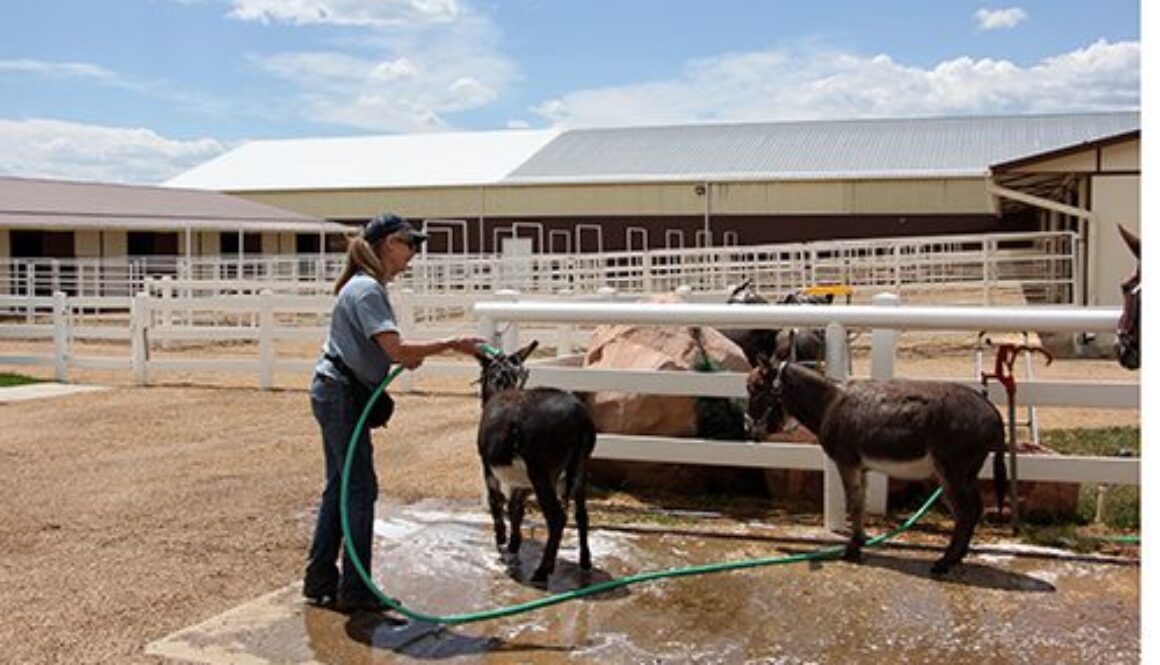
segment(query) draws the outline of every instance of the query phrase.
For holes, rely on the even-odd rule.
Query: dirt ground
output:
[[[159,663],[141,651],[149,642],[299,579],[321,484],[322,451],[305,390],[306,376],[281,376],[278,390],[257,391],[255,377],[240,375],[216,387],[179,374],[157,376],[158,387],[133,387],[126,372],[77,370],[73,380],[113,386],[107,391],[0,404],[0,457],[7,487],[0,524],[0,655],[0,660],[16,663]],[[433,497],[478,498],[481,485],[473,438],[479,407],[472,387],[465,380],[441,379],[419,384],[425,392],[397,395],[398,409],[389,429],[375,436],[380,485],[391,500],[406,502]],[[1138,411],[1040,409],[1042,427],[1088,427],[1139,423]],[[963,353],[955,360],[909,353],[899,361],[898,373],[913,376],[972,376],[972,357]],[[1036,371],[1038,378],[1134,379],[1108,361],[1063,361]],[[14,371],[49,376],[43,368],[0,367],[0,371]],[[856,358],[855,371],[865,371],[865,355]]]

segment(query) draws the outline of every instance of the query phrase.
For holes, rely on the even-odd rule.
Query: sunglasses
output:
[[[415,238],[409,235],[407,236],[394,236],[395,239],[402,243],[407,245],[412,251],[418,253],[422,247],[422,242]]]

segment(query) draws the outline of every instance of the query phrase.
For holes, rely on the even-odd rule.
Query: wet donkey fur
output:
[[[530,581],[543,587],[553,571],[566,519],[568,499],[575,500],[575,517],[580,549],[580,569],[591,569],[586,501],[586,465],[595,447],[596,428],[585,404],[572,393],[552,388],[523,389],[528,373],[523,363],[538,344],[533,341],[511,355],[480,356],[483,411],[479,427],[477,444],[482,463],[488,503],[494,524],[496,544],[512,555],[518,554],[521,543],[521,525],[527,497],[533,491],[547,524],[548,538],[540,563]],[[510,535],[504,525],[505,507],[510,523]]]
[[[923,479],[936,475],[953,512],[954,528],[948,547],[930,571],[941,575],[963,559],[983,509],[977,478],[988,454],[993,452],[996,495],[1001,510],[1006,488],[1003,422],[995,406],[977,392],[965,386],[944,382],[900,380],[859,380],[838,384],[803,366],[784,362],[775,368],[765,356],[748,377],[750,421],[776,432],[788,413],[816,435],[824,451],[837,465],[844,489],[852,533],[843,558],[859,562],[864,541],[866,471],[875,470],[898,478]]]

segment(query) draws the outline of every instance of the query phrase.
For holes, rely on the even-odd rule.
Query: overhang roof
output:
[[[0,177],[0,227],[51,230],[108,229],[163,231],[191,230],[198,231],[267,231],[313,233],[344,233],[350,231],[349,227],[280,208],[217,192],[156,187]]]

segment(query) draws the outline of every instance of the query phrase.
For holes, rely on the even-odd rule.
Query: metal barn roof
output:
[[[620,182],[707,179],[807,179],[970,176],[986,175],[989,165],[1072,146],[1141,128],[1139,112],[1105,113],[723,124],[571,130],[562,134],[504,178],[506,183]]]
[[[336,138],[252,141],[168,181],[164,186],[233,191],[250,191],[458,186],[491,184],[501,179],[556,136],[557,130],[510,130],[487,132],[464,132]]]
[[[52,230],[113,229],[146,230],[250,231],[319,232],[340,233],[349,231],[348,227],[295,212],[216,192],[156,187],[0,177],[0,227]]]

